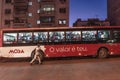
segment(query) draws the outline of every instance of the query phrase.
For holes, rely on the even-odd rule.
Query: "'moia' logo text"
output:
[[[12,49],[14,50],[10,50],[9,53],[14,53],[15,54],[20,53],[24,53],[24,50],[23,49],[19,50],[21,49]]]

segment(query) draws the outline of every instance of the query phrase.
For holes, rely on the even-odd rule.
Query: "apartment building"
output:
[[[19,28],[28,27],[30,28],[37,27],[41,28],[46,27],[58,27],[69,26],[69,0],[0,0],[0,28],[4,28],[8,27],[13,28]]]
[[[108,18],[110,22],[110,25],[113,26],[120,26],[120,0],[107,0],[107,8]]]
[[[101,20],[98,18],[90,18],[87,20],[82,20],[79,18],[73,23],[73,27],[77,27],[86,26],[110,26],[110,24],[108,20],[107,19],[105,20]]]

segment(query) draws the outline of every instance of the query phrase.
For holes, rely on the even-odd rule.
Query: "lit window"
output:
[[[20,32],[18,35],[18,43],[31,43],[32,41],[32,32]]]
[[[56,9],[52,8],[50,9],[53,11]]]
[[[104,40],[109,38],[110,32],[111,31],[103,30],[99,30],[98,33],[98,39],[103,39]]]
[[[64,31],[56,31],[54,32],[49,32],[49,42],[61,42],[65,41],[65,35]]]
[[[66,24],[66,20],[59,20],[59,24],[60,24],[63,25],[61,24],[65,25]]]
[[[66,24],[66,20],[63,20],[63,24]]]
[[[6,44],[15,44],[17,41],[17,33],[4,33],[3,38],[3,43]]]
[[[37,24],[40,24],[40,20],[37,20]]]
[[[48,42],[48,32],[34,32],[33,41],[35,43],[44,42]]]
[[[81,39],[81,32],[79,31],[66,31],[66,41],[80,41]]]
[[[44,5],[43,7],[42,5],[42,10],[48,12],[56,10],[54,9],[54,5]]]
[[[31,6],[32,4],[32,2],[30,2],[27,4]]]
[[[59,20],[59,24],[62,24],[62,22],[63,21]]]
[[[84,30],[86,31],[82,31],[82,40],[85,41],[95,41],[97,36],[95,35],[97,35],[97,31],[93,31],[87,30],[88,31]]]
[[[28,13],[28,16],[31,17],[32,15],[32,13]]]
[[[54,22],[55,18],[52,16],[42,16],[44,17],[40,17],[41,24],[42,23],[50,23]]]
[[[36,11],[38,12],[36,13],[40,13],[40,9]]]
[[[39,2],[42,0],[37,0]]]

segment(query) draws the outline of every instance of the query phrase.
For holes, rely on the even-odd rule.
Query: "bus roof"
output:
[[[0,30],[5,31],[20,31],[25,30],[23,31],[28,30],[28,31],[31,30],[29,31],[34,30],[64,30],[62,29],[67,30],[70,29],[68,30],[81,29],[106,29],[113,28],[111,29],[115,28],[113,29],[120,28],[120,26],[83,26],[81,27],[56,27],[42,28],[4,28]]]

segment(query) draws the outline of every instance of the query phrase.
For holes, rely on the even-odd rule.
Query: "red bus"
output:
[[[110,55],[120,55],[120,26],[96,26],[94,27],[75,27],[69,28],[71,27],[53,28],[21,28],[11,29],[13,28],[5,29],[1,29],[0,34],[0,57],[11,58],[20,58],[31,57],[31,53],[39,42],[41,45],[41,47],[44,53],[44,57],[61,57],[80,56],[96,56],[100,58],[105,58],[109,56]]]

